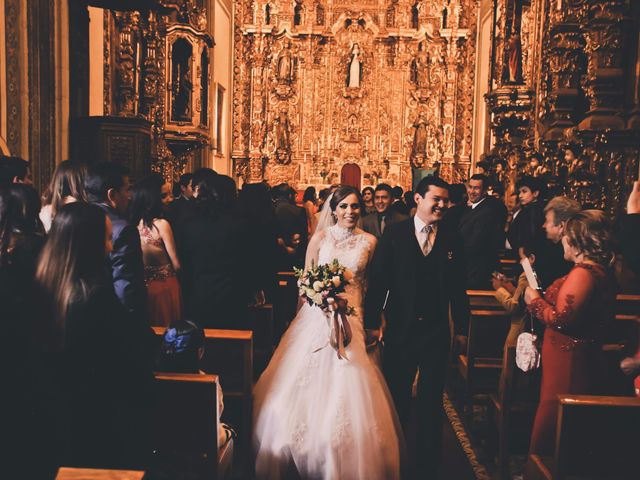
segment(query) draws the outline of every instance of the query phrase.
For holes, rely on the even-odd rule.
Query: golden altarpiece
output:
[[[325,1],[237,0],[235,4],[233,138],[232,153],[236,174],[246,182],[267,181],[272,184],[287,181],[299,187],[337,183],[346,178],[361,186],[374,185],[382,181],[410,188],[414,172],[437,171],[447,180],[460,181],[468,175],[470,160],[473,90],[475,60],[476,1],[471,0],[364,0],[340,2]]]

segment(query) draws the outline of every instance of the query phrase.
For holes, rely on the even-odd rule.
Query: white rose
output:
[[[310,288],[306,288],[306,289],[305,293],[308,298],[312,298],[315,294],[315,292],[314,290]]]
[[[313,302],[319,305],[322,304],[323,299],[321,294],[319,293],[315,293],[312,298]]]
[[[343,274],[343,275],[346,281],[349,281],[353,279],[354,275],[352,271],[346,268]]]
[[[313,289],[317,292],[321,291],[323,287],[323,283],[320,281],[315,281],[313,284]]]
[[[333,284],[336,288],[340,287],[341,283],[341,280],[339,276],[335,276],[332,278],[332,282]]]

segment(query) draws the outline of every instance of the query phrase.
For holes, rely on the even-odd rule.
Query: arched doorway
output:
[[[340,184],[352,186],[360,191],[361,185],[361,169],[357,164],[353,163],[347,163],[342,167],[341,172],[341,177]]]

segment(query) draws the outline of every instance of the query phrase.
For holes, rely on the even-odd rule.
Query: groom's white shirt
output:
[[[421,250],[427,239],[427,234],[423,230],[426,225],[426,223],[421,220],[418,215],[414,215],[415,235],[419,246]],[[434,245],[438,230],[438,224],[434,223],[432,226],[431,241],[431,245]]]

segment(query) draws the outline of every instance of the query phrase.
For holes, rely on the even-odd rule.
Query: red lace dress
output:
[[[182,303],[180,286],[174,269],[168,255],[162,239],[155,236],[151,230],[145,225],[140,225],[138,229],[142,243],[144,266],[145,282],[147,287],[148,301],[148,311],[150,324],[156,326],[167,326],[174,321],[182,319]]]
[[[616,288],[614,278],[604,267],[587,264],[577,264],[567,275],[557,280],[547,289],[544,298],[535,299],[529,306],[530,312],[546,325],[542,350],[542,381],[540,399],[534,422],[529,452],[541,455],[552,455],[554,450],[558,403],[557,394],[598,394],[603,383],[604,361],[601,345],[601,340],[607,326],[614,318]]]

